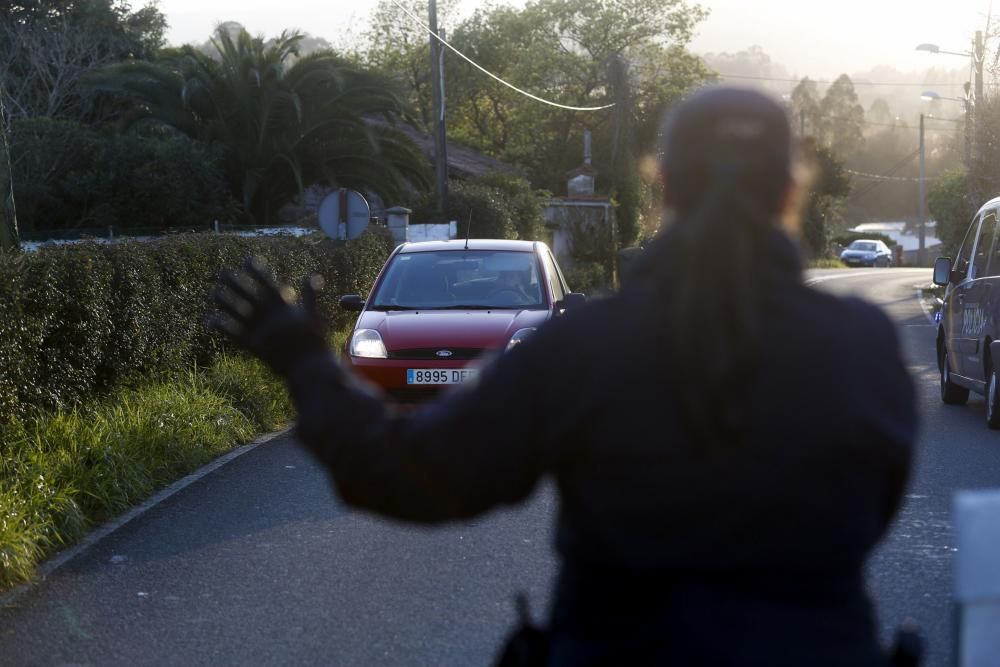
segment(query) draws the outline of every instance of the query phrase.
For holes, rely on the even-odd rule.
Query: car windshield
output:
[[[451,250],[447,251],[400,253],[394,257],[370,302],[369,308],[375,310],[482,309],[538,309],[546,307],[539,274],[538,262],[533,252],[508,251]]]
[[[862,251],[873,252],[877,250],[877,246],[875,242],[858,241],[854,241],[849,247],[849,249],[854,250]]]

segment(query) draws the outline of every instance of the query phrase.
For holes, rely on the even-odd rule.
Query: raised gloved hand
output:
[[[222,312],[207,319],[208,326],[225,334],[238,345],[259,358],[278,376],[288,379],[298,363],[328,352],[325,324],[316,309],[316,291],[322,287],[322,279],[319,275],[308,278],[303,282],[301,303],[297,302],[294,290],[275,281],[265,266],[253,257],[245,262],[242,273],[225,272],[211,294]]]

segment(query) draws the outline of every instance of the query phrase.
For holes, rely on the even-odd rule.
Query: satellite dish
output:
[[[342,188],[326,196],[320,204],[318,211],[319,226],[330,238],[338,240],[353,239],[360,235],[370,222],[370,208],[368,203],[362,195],[355,191]]]

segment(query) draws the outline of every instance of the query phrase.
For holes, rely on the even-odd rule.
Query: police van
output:
[[[997,366],[1000,362],[1000,233],[998,226],[1000,203],[999,196],[982,206],[973,218],[955,259],[940,256],[934,264],[933,283],[946,287],[937,335],[937,356],[940,375],[941,400],[946,404],[959,405],[966,403],[971,390],[986,397],[986,420],[989,428],[1000,429],[1000,391]]]

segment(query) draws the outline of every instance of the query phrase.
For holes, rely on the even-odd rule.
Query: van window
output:
[[[973,218],[956,258],[953,270],[955,273],[964,277],[968,271],[972,254],[974,242],[976,238],[976,233],[978,229],[979,216]]]
[[[1000,229],[998,229],[997,211],[991,211],[984,216],[984,220],[982,224],[981,243],[985,242],[988,231],[991,238],[990,245],[985,246],[989,259],[988,264],[981,276],[991,276],[1000,275],[1000,245],[998,245],[998,235],[1000,235]]]
[[[980,227],[979,237],[974,252],[973,269],[970,275],[973,279],[986,276],[990,256],[992,252],[995,233],[996,221],[996,216],[994,211],[989,211],[984,214]]]

